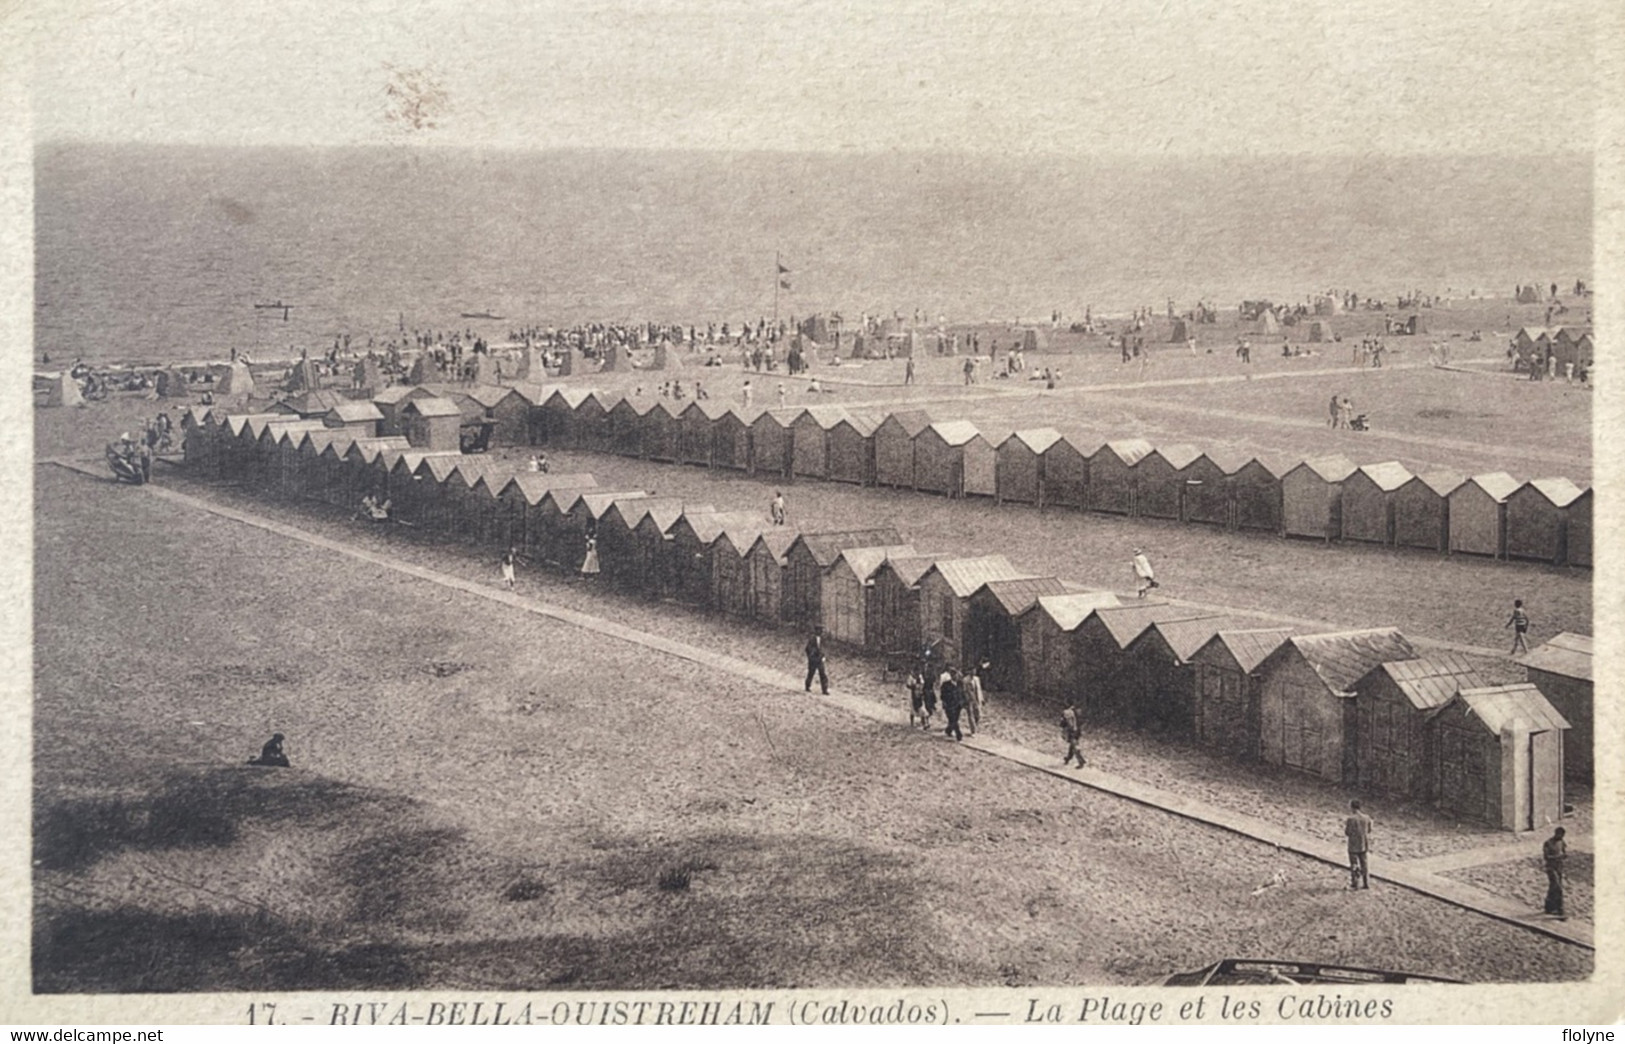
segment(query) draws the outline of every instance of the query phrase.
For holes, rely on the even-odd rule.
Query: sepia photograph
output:
[[[1611,676],[1620,600],[1593,508],[1618,472],[1602,343],[1619,336],[1616,189],[1619,12],[1593,1],[1121,3],[640,0],[234,4],[26,3],[0,22],[27,67],[5,74],[6,336],[14,374],[5,432],[20,479],[7,507],[7,833],[4,1022],[290,1025],[1605,1024],[1618,1021],[1619,874],[1602,855],[1621,825],[1618,709],[1592,695]]]

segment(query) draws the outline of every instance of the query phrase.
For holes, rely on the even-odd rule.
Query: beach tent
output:
[[[679,374],[685,368],[680,355],[674,352],[671,342],[666,339],[662,339],[655,345],[651,368],[654,370]]]
[[[1192,338],[1186,319],[1176,318],[1172,324],[1168,342],[1182,345]]]
[[[212,393],[216,399],[228,396],[241,397],[253,397],[256,392],[256,386],[249,367],[244,363],[238,361],[230,364],[216,381]]]
[[[821,587],[825,573],[844,549],[857,547],[898,546],[905,542],[892,526],[861,529],[812,532],[802,532],[786,547],[780,618],[786,622],[803,630],[823,623],[819,618],[823,602]]]
[[[1571,726],[1534,685],[1523,683],[1461,690],[1433,719],[1438,754],[1436,791],[1440,810],[1517,832],[1545,829],[1564,815],[1563,737]]]
[[[1528,678],[1570,724],[1564,745],[1564,765],[1567,778],[1588,782],[1593,778],[1594,752],[1594,687],[1593,664],[1594,643],[1591,636],[1563,631],[1518,659]]]
[[[1505,504],[1507,497],[1521,485],[1504,471],[1471,476],[1448,495],[1449,550],[1453,553],[1467,553],[1501,557],[1505,552]]]
[[[1056,577],[1032,577],[1027,578],[986,581],[967,600],[963,636],[964,652],[963,667],[968,670],[985,662],[988,666],[981,674],[983,683],[989,690],[1004,693],[1018,693],[1026,690],[1026,671],[1019,619],[1040,597],[1065,595],[1065,585]]]
[[[915,488],[915,437],[933,423],[929,414],[922,410],[904,410],[889,414],[876,428],[874,438],[877,485],[901,488]]]
[[[158,396],[169,398],[184,398],[189,396],[190,390],[185,376],[178,369],[170,368],[158,372],[155,377],[155,389]]]
[[[1042,474],[1046,451],[1063,438],[1057,430],[1048,427],[1014,432],[996,446],[996,498],[997,502],[1011,501],[1020,503],[1037,504],[1041,502]]]
[[[1356,469],[1354,463],[1340,454],[1307,460],[1290,469],[1281,479],[1281,492],[1283,531],[1285,535],[1308,537],[1330,541],[1341,532],[1342,491],[1344,482]]]
[[[625,347],[618,342],[611,341],[602,348],[602,363],[599,370],[600,373],[609,373],[622,371],[630,369],[630,362],[627,356]]]
[[[1346,540],[1387,544],[1395,543],[1395,500],[1398,490],[1413,478],[1409,470],[1396,461],[1360,466],[1345,479],[1342,492],[1341,537]]]
[[[745,556],[748,565],[751,585],[750,606],[752,619],[775,625],[781,622],[783,581],[785,566],[785,552],[798,535],[795,530],[775,525],[763,531],[756,539]]]
[[[1556,564],[1563,563],[1569,506],[1582,495],[1580,489],[1567,478],[1543,478],[1526,482],[1507,496],[1505,503],[1505,553],[1507,558],[1531,559]]]
[[[291,368],[284,384],[285,390],[292,392],[320,390],[321,386],[321,379],[314,362],[308,358],[301,358]]]
[[[880,422],[874,415],[860,412],[846,412],[828,432],[828,479],[862,485],[873,485],[875,476],[875,453],[874,434]]]
[[[1404,325],[1404,332],[1409,335],[1418,335],[1427,333],[1427,325],[1425,320],[1420,315],[1414,314],[1409,316]]]
[[[1142,439],[1125,439],[1106,442],[1089,460],[1089,479],[1087,489],[1087,506],[1089,510],[1128,515],[1134,512],[1136,477],[1135,465],[1154,450],[1150,443]]]
[[[419,352],[419,354],[415,357],[406,377],[404,384],[415,386],[425,384],[434,376],[438,376],[438,367],[431,369],[430,362],[430,355],[426,352]]]
[[[996,465],[994,448],[970,421],[933,422],[915,437],[914,489],[924,492],[938,493],[957,498],[972,495],[993,495],[996,488]]]
[[[1135,514],[1140,517],[1180,519],[1182,514],[1183,471],[1201,457],[1201,450],[1186,444],[1172,444],[1155,448],[1140,459],[1135,468],[1136,479]]]
[[[755,417],[750,425],[751,465],[752,473],[770,477],[790,478],[793,458],[793,432],[790,426],[800,411],[794,409],[764,411]]]
[[[1424,657],[1380,664],[1354,684],[1356,719],[1354,734],[1356,782],[1362,789],[1381,791],[1426,801],[1432,799],[1437,774],[1433,762],[1431,716],[1461,690],[1483,687],[1493,683],[1477,665],[1458,652],[1443,651]]]
[[[1444,552],[1449,546],[1449,495],[1465,481],[1464,476],[1450,471],[1434,471],[1412,477],[1393,493],[1394,540],[1395,546],[1424,548]]]
[[[1048,349],[1048,338],[1046,332],[1037,328],[1024,328],[1021,334],[1020,346],[1023,352],[1040,352]]]
[[[844,548],[825,571],[820,588],[821,607],[820,615],[826,638],[855,647],[868,646],[872,637],[872,629],[869,616],[873,578],[889,556],[913,556],[918,554],[910,544]]]
[[[1256,332],[1261,335],[1280,335],[1280,325],[1274,313],[1268,310],[1264,310],[1258,316]]]
[[[1117,596],[1107,590],[1041,596],[1018,619],[1021,641],[1023,677],[1022,691],[1031,696],[1065,700],[1074,694],[1078,679],[1075,664],[1075,634],[1078,628],[1095,609],[1120,604]]]
[[[44,403],[45,407],[83,407],[85,402],[78,382],[66,372],[58,374],[51,380]]]
[[[1393,628],[1292,636],[1256,668],[1260,679],[1261,760],[1307,773],[1335,783],[1353,782],[1355,775],[1353,732],[1353,684],[1381,663],[1413,659],[1416,654],[1408,641]]]
[[[1330,324],[1321,320],[1316,320],[1309,323],[1308,328],[1307,341],[1311,343],[1330,343],[1335,339]]]
[[[542,354],[537,348],[527,344],[518,352],[516,364],[515,379],[517,383],[535,382],[539,383],[545,380],[547,376]]]
[[[1258,665],[1279,649],[1293,632],[1290,628],[1221,629],[1189,658],[1195,677],[1194,735],[1197,743],[1239,759],[1258,760],[1261,754],[1261,697],[1256,670]]]
[[[1517,291],[1516,301],[1521,304],[1538,304],[1541,300],[1540,290],[1534,285],[1520,286]]]

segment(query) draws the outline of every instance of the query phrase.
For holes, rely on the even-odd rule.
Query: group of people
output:
[[[1345,395],[1333,395],[1330,400],[1329,411],[1329,426],[1335,429],[1346,429],[1353,430],[1356,426],[1356,418],[1351,399]]]
[[[107,462],[118,479],[142,484],[151,481],[153,458],[160,454],[171,452],[173,448],[174,421],[167,412],[161,412],[148,422],[140,439],[134,439],[127,431],[106,447]]]
[[[976,735],[986,701],[980,673],[988,667],[986,661],[966,672],[950,665],[936,666],[935,646],[926,646],[918,665],[911,669],[906,684],[910,697],[909,722],[927,731],[932,728],[932,719],[940,702],[945,718],[944,734],[960,742],[964,737],[963,726],[968,726],[971,734]]]

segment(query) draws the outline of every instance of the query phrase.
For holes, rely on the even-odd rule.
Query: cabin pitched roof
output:
[[[1506,472],[1493,472],[1470,476],[1462,485],[1474,485],[1482,490],[1497,502],[1502,502],[1521,485]]]
[[[1101,451],[1108,452],[1115,456],[1126,466],[1132,466],[1152,452],[1153,448],[1149,442],[1143,439],[1110,440],[1101,447]]]
[[[432,417],[461,416],[461,411],[456,404],[448,399],[436,397],[424,397],[409,400],[402,408],[402,413],[414,413],[426,417]]]
[[[1293,633],[1292,628],[1257,628],[1253,629],[1220,629],[1207,644],[1220,643],[1243,671],[1250,673],[1284,644]]]
[[[1581,495],[1581,489],[1566,477],[1533,479],[1523,485],[1534,490],[1555,507],[1560,508],[1566,507]]]
[[[1521,683],[1461,690],[1456,697],[1485,728],[1489,732],[1497,736],[1510,729],[1534,731],[1561,730],[1572,727],[1532,683]]]
[[[973,597],[981,597],[983,592],[997,602],[1007,616],[1015,617],[1034,605],[1040,597],[1059,595],[1066,593],[1066,586],[1057,577],[1045,576],[987,581],[978,588]]]
[[[1323,481],[1331,483],[1342,482],[1357,469],[1355,463],[1340,454],[1335,454],[1305,460],[1290,470],[1295,471],[1300,467],[1306,468]]]
[[[798,544],[806,549],[820,568],[826,568],[834,562],[845,548],[872,546],[901,545],[905,541],[894,527],[876,527],[863,529],[808,532],[800,533],[793,545]]]
[[[931,554],[919,554],[911,556],[900,555],[889,557],[883,565],[897,576],[900,582],[911,587],[917,584],[934,565],[939,556]]]
[[[1162,602],[1096,608],[1090,615],[1099,621],[1109,634],[1119,649],[1124,649],[1155,622],[1180,619],[1198,619],[1218,615],[1203,610],[1181,607]]]
[[[1344,694],[1357,681],[1379,664],[1390,661],[1412,659],[1415,655],[1414,649],[1396,628],[1375,629],[1293,636],[1287,639],[1286,646],[1294,647],[1330,691]]]
[[[1517,659],[1527,668],[1588,682],[1593,681],[1593,636],[1569,632],[1562,632]]]
[[[1155,630],[1181,663],[1186,662],[1219,633],[1238,622],[1233,618],[1221,616],[1208,616],[1191,619],[1155,621],[1147,629],[1147,633]]]
[[[947,558],[936,561],[928,571],[941,575],[956,597],[966,598],[988,581],[1024,578],[1029,576],[1014,566],[1002,555],[995,555],[961,558]]]
[[[898,544],[899,545],[854,547],[843,549],[830,569],[842,563],[862,582],[871,580],[888,558],[896,556],[913,556],[918,554],[912,545]]]
[[[1120,601],[1115,594],[1109,591],[1089,591],[1040,596],[1028,612],[1043,612],[1061,631],[1073,632],[1095,609],[1121,605]]]
[[[1041,455],[1063,438],[1060,432],[1050,427],[1032,429],[1017,430],[999,443],[1000,448],[1012,440],[1016,440],[1036,455]]]
[[[1440,470],[1415,475],[1411,481],[1419,482],[1438,496],[1446,497],[1466,480],[1465,476],[1455,472],[1446,470]]]
[[[371,400],[347,400],[335,405],[327,415],[342,423],[356,423],[375,422],[383,419],[383,414]]]
[[[1152,452],[1168,463],[1176,471],[1182,470],[1202,456],[1202,451],[1193,445],[1180,443],[1156,447]]]
[[[1490,679],[1484,677],[1478,666],[1460,653],[1444,651],[1421,658],[1381,663],[1371,672],[1384,674],[1407,698],[1416,710],[1431,710],[1450,701],[1459,690],[1485,687],[1490,684]]]
[[[957,447],[967,444],[980,436],[980,430],[973,423],[963,420],[935,422],[928,427],[942,442],[951,447]]]
[[[787,551],[798,535],[795,531],[779,526],[773,526],[759,534],[750,547],[749,554],[756,554],[758,547],[769,553],[782,565]]]
[[[1393,492],[1402,486],[1413,477],[1412,473],[1402,464],[1397,461],[1390,461],[1380,463],[1360,466],[1357,470],[1375,485],[1379,489],[1385,492]]]
[[[879,427],[885,427],[889,425],[899,427],[906,433],[907,437],[911,439],[930,426],[933,422],[930,414],[923,410],[914,409],[892,412],[885,419]]]

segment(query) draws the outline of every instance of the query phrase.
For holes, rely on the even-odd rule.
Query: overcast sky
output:
[[[248,144],[418,142],[523,147],[585,146],[858,150],[936,148],[1117,153],[1518,151],[1591,146],[1593,0],[1532,3],[1380,0],[1346,8],[1343,0],[1250,0],[1244,3],[1137,0],[1036,3],[942,0],[839,4],[820,0],[679,0],[675,2],[496,0],[481,3],[288,0],[269,2],[79,0],[36,13],[35,138]],[[391,70],[428,70],[445,94],[431,128],[410,131],[384,117]]]

